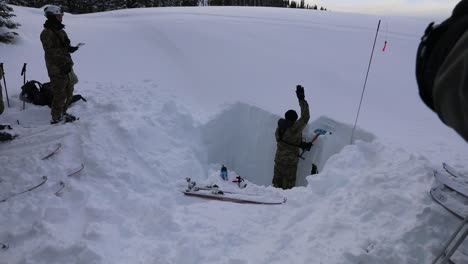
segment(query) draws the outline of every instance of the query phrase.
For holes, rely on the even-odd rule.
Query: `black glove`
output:
[[[66,74],[70,73],[72,69],[72,65],[70,64],[67,64],[63,65],[60,69],[62,74]]]
[[[68,48],[68,52],[71,53],[73,53],[78,50],[78,47],[70,46]]]
[[[305,97],[304,93],[304,89],[301,85],[297,85],[296,88],[296,94],[299,100],[304,100]]]
[[[313,142],[301,142],[300,147],[302,149],[306,151],[310,151],[311,148],[313,144],[311,143]]]

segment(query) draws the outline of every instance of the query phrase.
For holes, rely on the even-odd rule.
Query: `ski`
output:
[[[452,190],[444,185],[440,183],[436,186],[430,189],[430,193],[434,200],[453,213],[462,219],[468,216],[468,207],[465,205],[468,204],[468,198]]]
[[[55,192],[53,193],[57,196],[61,196],[62,192],[62,191],[65,187],[65,183],[62,181],[60,181],[58,185],[59,185],[59,189]]]
[[[266,204],[281,204],[286,202],[286,198],[278,196],[270,196],[255,194],[248,193],[240,191],[238,192],[225,190],[221,188],[215,184],[198,186],[196,182],[191,180],[188,176],[185,181],[188,183],[187,187],[181,191],[186,195],[191,196],[197,196],[201,198],[211,199],[234,202],[243,203]]]
[[[446,173],[435,171],[434,170],[434,175],[438,181],[442,183],[448,187],[454,190],[463,195],[468,196],[468,182],[462,177],[463,178],[454,177],[453,175]]]
[[[457,171],[452,167],[448,165],[448,164],[444,162],[443,165],[443,167],[447,173],[451,174],[452,176],[458,178],[465,179],[465,183],[466,181],[468,184],[468,182],[465,177],[461,176],[463,175]]]
[[[51,157],[57,153],[60,149],[62,146],[62,144],[61,143],[57,143],[50,153],[49,153],[43,157],[42,156],[41,160],[45,160]]]
[[[237,194],[222,192],[224,191],[217,189],[219,190],[202,190],[194,191],[186,190],[182,191],[185,195],[207,199],[208,199],[233,202],[238,203],[256,204],[271,205],[277,205],[282,204],[286,202],[286,198],[280,197],[275,197],[257,196]]]
[[[75,171],[68,174],[66,175],[69,177],[73,176],[81,172],[84,168],[84,164],[82,163],[80,168]]]
[[[47,180],[48,179],[47,176],[42,176],[41,181],[40,183],[24,191],[12,194],[9,196],[1,200],[0,201],[1,202],[5,202],[10,199],[18,195],[23,194],[27,192],[29,192],[43,185]]]

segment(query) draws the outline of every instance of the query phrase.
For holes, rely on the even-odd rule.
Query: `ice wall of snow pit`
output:
[[[297,186],[306,186],[307,184],[306,177],[311,174],[312,164],[317,165],[319,173],[323,169],[327,160],[333,155],[338,153],[346,146],[350,144],[352,130],[353,126],[349,124],[342,123],[325,116],[322,116],[317,119],[309,123],[307,127],[304,129],[303,136],[306,141],[310,141],[315,135],[314,131],[317,129],[322,129],[328,132],[326,134],[317,138],[312,147],[310,152],[305,152],[303,156],[304,160],[299,160],[296,183]],[[369,142],[375,139],[375,135],[358,128],[357,128],[354,135],[354,139]]]
[[[232,106],[201,127],[203,142],[207,151],[207,163],[223,164],[230,170],[236,171],[241,176],[256,184],[269,186],[272,181],[276,148],[275,132],[279,116],[263,110],[257,107],[242,103],[237,103]],[[306,177],[310,175],[312,163],[316,163],[320,172],[329,157],[339,152],[345,146],[349,144],[352,127],[325,117],[321,117],[311,122],[304,130],[303,136],[308,142],[313,138],[315,129],[320,128],[332,132],[318,138],[315,142],[310,152],[303,153],[304,160],[299,160],[296,186],[307,186]],[[375,138],[372,134],[359,130],[355,134],[355,138],[359,140],[370,141]]]
[[[257,107],[242,103],[236,103],[221,113],[202,127],[202,138],[207,150],[208,163],[224,164],[230,170],[236,171],[240,175],[246,179],[256,184],[263,185],[270,185],[273,175],[274,157],[276,149],[276,143],[274,134],[279,116],[272,114]]]

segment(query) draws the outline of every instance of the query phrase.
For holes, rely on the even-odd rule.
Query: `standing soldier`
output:
[[[301,148],[310,149],[311,143],[302,142],[302,132],[308,122],[310,117],[308,102],[305,100],[304,89],[301,85],[297,85],[296,89],[296,93],[301,110],[301,116],[298,121],[297,111],[289,110],[285,113],[285,119],[281,118],[278,122],[278,126],[275,133],[277,144],[277,149],[275,157],[274,175],[272,183],[275,188],[290,189],[294,187],[296,182],[296,174],[299,157],[299,149]]]
[[[45,60],[52,89],[53,97],[51,108],[51,113],[52,117],[51,124],[55,124],[61,122],[72,122],[76,120],[76,117],[66,112],[67,108],[71,101],[73,94],[73,86],[77,81],[76,76],[73,71],[73,62],[70,53],[75,52],[79,48],[70,45],[70,40],[64,30],[64,26],[62,23],[63,13],[60,7],[53,5],[49,5],[44,8],[44,14],[47,18],[42,32],[40,36],[45,54]]]

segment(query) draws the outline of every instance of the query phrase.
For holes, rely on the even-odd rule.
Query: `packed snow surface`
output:
[[[232,264],[269,263],[429,263],[460,220],[432,200],[428,192],[434,181],[432,171],[444,161],[467,175],[468,145],[453,131],[445,126],[420,100],[414,75],[414,59],[420,37],[430,19],[403,17],[380,17],[347,13],[272,8],[208,7],[138,9],[82,15],[65,14],[64,23],[72,44],[85,43],[73,56],[79,81],[74,91],[86,97],[68,110],[81,119],[71,124],[50,126],[50,108],[27,104],[24,111],[18,97],[23,80],[19,70],[27,62],[27,79],[48,82],[40,38],[44,18],[41,9],[14,7],[20,35],[15,45],[0,44],[0,61],[5,63],[5,75],[11,105],[0,118],[0,123],[12,125],[18,139],[0,145],[0,200],[39,184],[43,175],[48,180],[39,187],[0,203],[0,242],[10,247],[0,250],[0,264],[77,263],[227,263]],[[297,187],[286,191],[273,188],[271,184],[276,146],[274,135],[277,120],[288,109],[300,110],[294,91],[297,84],[303,85],[312,116],[303,136],[310,141],[316,129],[324,129],[329,133],[320,137],[299,163]],[[247,187],[238,191],[258,195],[284,196],[288,201],[281,205],[251,205],[201,199],[182,195],[186,176],[200,183],[217,184],[226,189],[236,190],[236,184],[220,180],[219,169],[223,164],[228,168],[230,180],[239,175],[247,180]],[[351,136],[379,18],[381,24],[353,145]],[[59,142],[62,146],[54,156],[42,160]],[[312,162],[318,166],[319,174],[310,175]],[[71,176],[66,176],[80,169],[83,163],[85,169]]]

